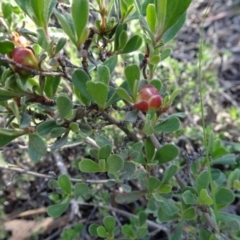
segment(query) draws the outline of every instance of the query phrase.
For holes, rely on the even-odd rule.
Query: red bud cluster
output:
[[[150,85],[146,85],[141,89],[136,98],[135,107],[136,108],[141,111],[146,112],[150,110],[156,110],[160,108],[162,104],[162,98],[159,92],[154,86]]]

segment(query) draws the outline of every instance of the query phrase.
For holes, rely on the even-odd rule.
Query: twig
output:
[[[70,81],[71,81],[71,77],[62,72],[57,72],[45,71],[41,71],[27,67],[12,60],[8,58],[7,58],[1,54],[0,55],[0,61],[2,61],[22,69],[27,71],[33,74],[34,75],[46,76],[50,76],[54,77],[59,76],[63,77]]]
[[[138,142],[139,140],[136,135],[132,132],[130,132],[126,126],[125,127],[123,123],[118,121],[111,116],[105,111],[104,112],[103,110],[102,115],[105,119],[106,120],[111,123],[115,125],[121,129],[123,131],[124,131],[126,135],[134,141]]]
[[[137,219],[139,218],[138,216],[133,214],[116,208],[109,206],[97,204],[96,205],[92,204],[84,203],[80,203],[81,205],[92,206],[96,206],[96,207],[108,209],[108,210],[113,211],[122,215],[129,218],[133,218]],[[164,226],[154,222],[155,221],[147,220],[146,221],[147,225],[152,228],[157,229],[159,229],[159,231],[163,231],[168,232],[168,229]]]
[[[0,169],[8,170],[25,174],[37,177],[49,179],[57,179],[58,177],[57,175],[45,174],[38,173],[33,171],[30,171],[22,168],[14,167],[10,166],[12,165],[0,165]],[[104,184],[110,182],[115,181],[115,179],[111,179],[95,180],[82,179],[70,178],[70,181],[73,182],[84,182],[92,184]]]
[[[54,151],[56,152],[53,152],[53,155],[55,159],[56,163],[56,164],[58,167],[61,173],[61,174],[65,174],[69,176],[68,170],[67,169],[64,164],[63,158],[62,157],[58,151]],[[80,219],[82,217],[81,212],[79,210],[79,205],[77,200],[76,199],[72,199],[70,202],[71,206],[70,219],[71,221],[76,214]]]

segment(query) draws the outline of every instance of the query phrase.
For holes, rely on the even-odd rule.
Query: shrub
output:
[[[94,199],[91,204],[122,214],[132,220],[120,228],[117,224],[114,216],[105,216],[101,224],[95,223],[88,228],[90,234],[103,239],[150,239],[149,229],[153,228],[165,231],[170,239],[181,239],[181,235],[189,239],[224,239],[224,235],[233,237],[240,224],[240,217],[221,211],[235,200],[234,190],[240,189],[239,174],[238,168],[227,177],[221,170],[210,167],[215,164],[233,164],[236,160],[203,124],[203,146],[205,150],[193,155],[181,156],[179,147],[174,143],[174,133],[180,129],[179,113],[171,114],[169,110],[175,99],[179,94],[180,88],[169,92],[167,80],[156,78],[160,65],[172,52],[167,46],[184,24],[191,0],[130,0],[112,1],[97,0],[92,3],[86,0],[73,0],[70,6],[60,4],[55,0],[15,0],[16,6],[6,1],[2,3],[2,12],[4,19],[4,30],[1,36],[0,49],[0,86],[1,115],[6,119],[6,124],[0,130],[0,147],[5,146],[21,136],[27,141],[29,158],[34,162],[40,161],[49,152],[56,153],[62,146],[81,142],[86,150],[84,157],[75,160],[79,170],[79,178],[72,178],[67,174],[42,176],[50,179],[49,186],[53,192],[50,196],[55,204],[48,206],[47,212],[50,216],[56,218],[66,212],[73,199],[79,204],[89,204],[90,199]],[[119,206],[134,203],[141,208],[136,215],[108,206],[108,198],[115,194],[114,203]],[[19,60],[13,56],[20,48],[31,55],[33,62],[25,58]],[[17,28],[19,20],[28,18],[34,23],[26,28]],[[102,196],[96,190],[96,185],[107,187],[107,196]],[[77,229],[64,232],[63,236],[75,236]],[[97,199],[105,199],[106,205],[97,204]],[[17,170],[8,165],[0,167]],[[23,169],[22,172],[33,174]],[[147,98],[144,91],[150,94]]]

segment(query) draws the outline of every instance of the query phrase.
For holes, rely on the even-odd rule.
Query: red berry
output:
[[[134,106],[139,110],[145,112],[149,111],[150,110],[155,110],[159,109],[162,104],[162,100],[161,96],[159,92],[154,86],[150,85],[145,85],[138,94],[136,100],[136,102]]]
[[[31,48],[19,47],[17,47],[13,49],[11,56],[14,61],[20,64],[32,69],[39,70],[38,61],[36,56],[34,52]],[[18,73],[23,76],[32,75],[32,74],[25,70],[17,67],[13,66],[14,71]]]

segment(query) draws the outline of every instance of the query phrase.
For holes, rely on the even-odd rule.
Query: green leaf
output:
[[[94,223],[90,225],[88,229],[89,233],[94,236],[98,236],[97,229],[99,226],[100,225]]]
[[[228,233],[232,232],[230,233],[238,232],[240,228],[240,223],[236,220],[233,220],[229,221],[221,221],[221,225],[218,227],[220,228],[222,232],[230,232]]]
[[[133,94],[133,96],[137,96],[136,95],[138,91],[138,87],[140,78],[140,69],[138,65],[134,64],[132,65],[128,65],[125,69],[124,71],[128,85]]]
[[[140,36],[136,35],[135,35],[129,39],[126,45],[122,51],[121,50],[121,54],[124,54],[132,52],[137,50],[141,47],[142,43],[142,38]]]
[[[230,222],[234,220],[238,221],[240,225],[240,216],[235,214],[231,214],[226,212],[219,212],[218,215],[219,221],[224,222]]]
[[[116,90],[116,89],[110,86],[109,87],[108,98],[107,100],[106,107],[108,107],[117,102],[120,101],[120,98],[117,94],[115,90]]]
[[[139,226],[143,226],[146,222],[148,216],[146,212],[145,211],[141,211],[138,215],[139,215]]]
[[[169,48],[165,48],[167,49],[164,49],[160,56],[161,57],[161,61],[165,60],[167,58],[171,55],[172,50]]]
[[[139,21],[141,26],[148,34],[153,44],[155,41],[155,37],[148,25],[146,20],[145,19],[141,14],[139,17]]]
[[[147,138],[144,142],[144,147],[146,155],[147,161],[150,163],[152,161],[155,154],[155,147],[150,139],[151,138]]]
[[[79,167],[80,171],[89,173],[100,172],[101,172],[101,170],[98,164],[92,160],[90,159],[84,159],[79,163]]]
[[[70,39],[75,45],[77,48],[77,41],[75,35],[74,27],[72,18],[71,18],[70,14],[66,13],[64,15],[59,13],[57,10],[54,10],[54,14],[59,22],[63,30],[68,36]]]
[[[110,71],[111,74],[114,70],[117,64],[118,58],[118,57],[119,56],[115,55],[113,56],[112,56],[106,60],[106,61],[102,64],[108,67]]]
[[[75,86],[82,96],[83,96],[88,100],[92,100],[92,98],[87,89],[86,83],[90,80],[89,76],[85,73],[86,72],[80,69],[78,69],[74,71],[72,75],[72,82],[74,86]]]
[[[31,125],[32,117],[32,116],[26,113],[22,114],[21,118],[20,127],[21,129],[29,127]]]
[[[32,7],[32,1],[34,0],[15,0],[15,1],[22,10],[35,22],[35,24],[39,26],[38,20],[36,19],[35,14]]]
[[[220,158],[221,157],[225,155],[229,154],[229,151],[225,148],[221,146],[219,147],[218,147],[211,152],[212,159]]]
[[[128,204],[136,201],[140,198],[145,195],[146,191],[131,191],[133,192],[125,193],[121,193],[117,194],[115,199],[117,203],[122,204]]]
[[[165,21],[166,20],[167,10],[167,6],[168,0],[157,0],[153,1],[155,2],[156,11],[158,23],[157,22],[158,26],[158,30],[159,29],[163,30]]]
[[[105,239],[107,235],[106,229],[102,226],[99,226],[97,229],[98,236]]]
[[[57,2],[57,0],[44,0],[43,15],[43,19],[45,28],[46,28],[50,18],[56,6]]]
[[[152,65],[157,65],[161,60],[161,59],[159,55],[153,55],[149,58],[148,63]]]
[[[37,31],[37,43],[46,51],[50,50],[49,49],[49,43],[44,29],[42,28],[38,28]]]
[[[202,189],[207,189],[209,184],[209,177],[208,172],[209,171],[205,170],[203,171],[197,176],[196,183],[196,187],[198,194],[199,194]]]
[[[69,128],[72,132],[77,133],[79,132],[79,123],[75,122],[72,122],[69,124]]]
[[[109,85],[110,77],[110,72],[109,68],[105,65],[100,65],[100,67],[99,65],[97,69],[98,75],[98,80],[103,83],[107,85],[107,86]]]
[[[182,238],[182,234],[184,225],[184,221],[180,221],[174,228],[174,231],[170,231],[169,234],[169,240],[181,240]],[[190,238],[187,240],[192,240],[194,239],[190,239]]]
[[[213,204],[213,200],[212,199],[208,194],[207,190],[205,189],[201,189],[200,193],[199,194],[199,202],[202,204],[208,205],[212,205]]]
[[[179,217],[179,216],[178,214],[170,215],[166,214],[166,213],[163,208],[164,207],[160,207],[157,213],[158,219],[162,222],[166,222],[180,218]]]
[[[110,216],[106,216],[105,218],[104,216],[103,223],[108,233],[112,233],[114,230],[116,225],[116,221],[114,217]]]
[[[78,43],[82,44],[81,43],[80,41],[82,33],[88,22],[89,14],[89,1],[87,0],[73,0],[72,2],[71,11],[74,27],[76,34],[77,40],[78,38]]]
[[[99,158],[98,165],[100,168],[101,172],[105,172],[106,170],[106,160],[104,159],[100,159]]]
[[[3,17],[8,20],[10,20],[12,16],[12,10],[13,6],[9,3],[5,2],[2,2],[1,6]]]
[[[2,147],[12,141],[20,136],[24,135],[26,133],[22,130],[23,131],[19,131],[8,129],[6,129],[0,128],[0,147]]]
[[[136,234],[138,239],[144,239],[144,238],[148,233],[148,229],[145,227],[138,227],[137,230]]]
[[[14,44],[10,41],[6,40],[4,41],[0,41],[0,53],[3,54],[11,54],[14,48]]]
[[[227,186],[228,188],[232,188],[233,186],[234,181],[240,179],[240,169],[236,168],[235,170],[231,171],[228,177],[227,182]]]
[[[50,133],[51,133],[51,138],[55,138],[59,137],[63,134],[66,133],[67,129],[63,127],[56,127],[52,129]]]
[[[151,176],[148,180],[148,189],[150,193],[154,192],[156,190],[160,187],[161,183],[159,179],[155,177]]]
[[[175,145],[171,144],[167,144],[165,145],[159,149],[157,151],[155,156],[155,160],[156,160],[160,163],[158,164],[163,164],[171,161],[175,159],[179,154],[179,150]]]
[[[121,23],[117,26],[114,40],[114,51],[120,50],[119,49],[119,41],[121,32],[125,30],[125,32],[127,28],[127,24],[123,24]]]
[[[235,198],[234,193],[229,189],[225,187],[220,187],[222,188],[219,188],[215,194],[216,204],[221,208],[226,206],[233,202]]]
[[[216,169],[212,168],[211,171],[213,181],[216,181],[224,177],[225,179],[225,175],[218,169]]]
[[[55,95],[57,91],[61,78],[60,76],[52,77],[54,76],[47,76],[45,82],[45,84],[44,91],[47,96],[52,99]]]
[[[58,181],[54,179],[50,179],[48,182],[48,187],[53,190],[56,190],[59,186],[58,185]]]
[[[120,50],[124,48],[126,46],[128,39],[128,35],[126,31],[124,30],[123,30],[120,35],[119,40],[119,45],[118,49]]]
[[[118,155],[114,154],[108,157],[107,162],[108,168],[107,168],[109,173],[115,173],[121,170],[124,166],[124,162],[123,159]]]
[[[62,93],[58,95],[56,102],[59,114],[59,115],[62,119],[66,117],[72,110],[73,106],[72,100],[66,95],[68,94]]]
[[[3,101],[11,99],[15,97],[19,97],[22,95],[19,93],[17,93],[5,90],[6,89],[1,89],[0,87],[0,101]]]
[[[161,181],[161,185],[163,185],[167,183],[168,183],[169,180],[176,174],[177,170],[178,169],[176,165],[173,164],[173,165],[168,166],[166,170],[164,172],[163,177]]]
[[[167,199],[163,197],[156,193],[154,193],[153,196],[155,199],[155,200],[160,202],[161,203],[161,207],[165,213],[166,214],[169,216],[172,216],[179,212],[180,210],[176,205],[174,201],[171,199]]]
[[[196,217],[196,213],[194,208],[190,207],[192,208],[185,209],[183,212],[183,218],[186,220],[190,220]]]
[[[233,185],[233,187],[234,189],[239,191],[240,189],[240,181],[238,180],[234,180]]]
[[[170,28],[166,31],[162,38],[162,39],[164,43],[165,44],[176,36],[176,35],[183,26],[186,20],[186,14],[187,13],[183,14],[179,20]]]
[[[160,93],[160,91],[162,87],[162,82],[158,79],[153,79],[150,81],[150,85],[153,85]]]
[[[111,153],[112,149],[113,148],[109,145],[106,145],[102,147],[99,149],[98,155],[98,159],[107,159]]]
[[[61,216],[67,209],[69,205],[69,201],[65,201],[67,202],[63,202],[59,204],[52,205],[47,208],[47,212],[49,216],[53,218],[57,218]]]
[[[9,110],[10,108],[12,112],[13,113],[17,120],[18,125],[20,125],[20,115],[19,108],[16,102],[14,101],[12,101],[8,103]]]
[[[228,154],[226,155],[225,155],[216,159],[213,159],[211,162],[211,164],[227,164],[232,165],[236,164],[236,158],[235,154]]]
[[[166,2],[166,11],[165,13],[164,9],[162,13],[159,13],[160,19],[160,26],[163,21],[163,23],[160,36],[164,36],[162,35],[175,24],[178,22],[178,21],[186,11],[189,6],[191,2],[191,0],[183,0],[185,1],[179,0],[165,0]],[[162,2],[164,1],[158,0],[156,1],[160,2]],[[157,8],[157,11],[159,11],[159,8]]]
[[[55,120],[51,119],[52,120],[47,120],[39,124],[36,129],[40,136],[41,135],[45,135],[51,132],[54,128],[58,127],[58,126]]]
[[[81,196],[82,196],[86,195],[89,191],[89,188],[87,184],[85,183],[76,183],[74,187],[74,197],[77,198]]]
[[[72,189],[71,182],[68,176],[69,175],[63,174],[59,176],[58,180],[58,184],[63,191],[68,194],[71,194]]]
[[[133,100],[127,91],[123,88],[119,87],[120,88],[116,89],[116,93],[121,97],[121,99],[129,102],[133,102]]]
[[[51,147],[52,152],[53,151],[60,148],[66,144],[68,137],[69,131],[67,131],[60,139],[59,137],[55,143],[54,141],[54,143]]]
[[[94,100],[99,106],[102,109],[104,109],[106,104],[108,93],[108,86],[105,84],[101,82],[90,82],[90,81],[86,83],[88,91],[89,92]]]
[[[31,4],[34,15],[34,17],[36,25],[37,25],[41,27],[46,27],[44,26],[43,15],[43,9],[44,11],[43,6],[45,1],[46,3],[46,0],[38,1],[31,0]]]
[[[149,136],[154,132],[152,124],[151,114],[147,114],[146,117],[143,129],[142,130],[143,133],[147,136]]]
[[[157,20],[155,5],[153,4],[148,4],[146,12],[146,17],[148,25],[151,31],[154,33],[156,32]]]
[[[123,225],[121,230],[123,235],[125,235],[125,236],[133,238],[135,235],[133,231],[133,229],[131,225],[125,225],[127,224]]]
[[[62,37],[58,40],[58,41],[55,47],[54,51],[54,55],[55,55],[62,50],[65,45],[67,41],[67,39]]]
[[[164,184],[166,185],[161,185],[161,187],[159,189],[159,193],[170,193],[172,190],[172,186],[168,184]]]
[[[181,195],[184,202],[186,204],[190,205],[195,204],[193,205],[197,204],[197,198],[195,194],[194,194],[189,190],[186,191]]]
[[[30,157],[33,162],[37,162],[38,161],[46,154],[47,150],[46,144],[44,140],[38,135],[36,134],[29,134],[28,150],[29,154]]]
[[[158,124],[154,127],[154,131],[159,132],[163,132],[168,133],[176,131],[179,129],[180,129],[180,124],[181,126],[180,120],[176,117],[171,117],[166,120]]]

